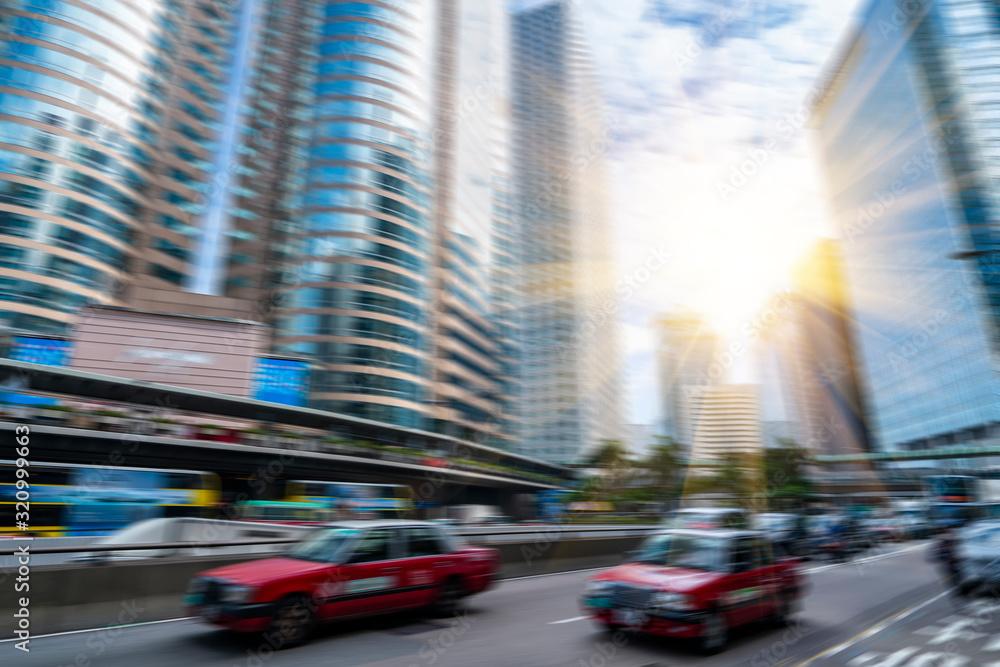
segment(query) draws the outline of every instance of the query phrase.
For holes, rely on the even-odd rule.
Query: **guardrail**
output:
[[[243,553],[197,557],[177,556],[120,561],[30,566],[30,590],[28,594],[32,635],[63,631],[183,617],[186,613],[181,601],[191,576],[207,569],[270,557],[275,554],[249,554]],[[521,530],[492,531],[492,535],[466,534],[467,541],[491,546],[499,551],[502,564],[499,579],[612,566],[621,562],[622,554],[635,548],[649,529],[616,527],[603,529],[556,527],[528,532]],[[95,545],[86,548],[61,546],[30,548],[30,554],[113,551],[137,551],[167,548],[196,549],[209,545],[188,543],[165,544]],[[13,637],[19,600],[17,595],[0,595],[0,639]],[[284,538],[277,540],[240,541],[213,544],[220,547],[294,543],[298,540]],[[13,588],[18,568],[0,568],[0,589]]]
[[[285,538],[276,540],[271,540],[208,542],[196,542],[192,541],[182,542],[157,543],[115,544],[102,544],[71,546],[32,547],[29,552],[33,555],[38,554],[95,553],[144,550],[148,551],[196,549],[201,549],[246,546],[265,546],[270,545],[293,544],[302,540]]]
[[[77,543],[48,546],[33,546],[30,553],[34,555],[81,553],[98,553],[124,551],[173,551],[245,546],[250,547],[299,543],[302,538],[271,539],[216,541],[203,541],[195,540],[172,542],[152,542],[127,544]],[[657,525],[633,526],[566,526],[541,524],[536,526],[521,526],[499,530],[487,527],[478,528],[474,527],[450,531],[473,543],[491,543],[512,536],[524,537],[538,534],[551,535],[572,535],[584,537],[617,537],[648,534],[646,533],[663,528]],[[45,539],[63,540],[68,538],[39,538],[35,543]]]

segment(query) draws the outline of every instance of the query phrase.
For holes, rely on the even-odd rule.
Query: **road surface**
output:
[[[848,665],[852,667],[958,667],[1000,664],[1000,617],[986,601],[959,606],[943,589],[936,570],[926,559],[926,542],[886,547],[853,562],[835,565],[808,564],[810,588],[795,622],[788,629],[758,625],[737,632],[724,654],[702,657],[692,645],[672,640],[627,634],[615,636],[598,630],[589,620],[581,618],[576,600],[588,571],[502,581],[494,590],[468,600],[463,612],[448,620],[412,613],[322,627],[307,645],[276,652],[257,638],[232,635],[192,619],[144,624],[137,609],[138,625],[33,638],[28,655],[14,649],[13,642],[0,642],[0,664],[77,667],[247,667],[314,666],[373,667],[569,667],[619,665],[626,667],[677,667],[682,665],[771,667]]]

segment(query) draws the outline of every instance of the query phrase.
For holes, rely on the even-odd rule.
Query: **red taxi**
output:
[[[696,638],[705,652],[714,653],[725,648],[731,628],[764,619],[786,622],[797,607],[804,587],[804,579],[799,570],[799,560],[794,558],[775,558],[770,544],[761,533],[750,531],[669,530],[650,536],[639,549],[629,554],[624,564],[596,575],[587,581],[581,601],[583,611],[607,629],[625,628],[672,637]]]
[[[227,566],[199,573],[191,581],[185,601],[190,613],[219,626],[242,632],[265,632],[275,648],[297,645],[306,639],[316,622],[370,615],[432,605],[441,613],[451,613],[462,597],[481,592],[492,584],[499,569],[499,553],[494,549],[466,546],[459,538],[430,523],[414,521],[359,521],[331,524],[316,531],[280,557]]]

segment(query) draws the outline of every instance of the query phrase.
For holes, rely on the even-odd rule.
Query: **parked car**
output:
[[[137,522],[111,534],[94,540],[94,544],[104,546],[149,544],[151,549],[87,552],[68,558],[69,562],[97,562],[135,560],[185,555],[199,556],[248,553],[273,553],[287,549],[287,544],[282,545],[262,543],[251,546],[238,546],[220,547],[214,545],[223,542],[265,540],[289,540],[305,538],[315,529],[311,526],[297,526],[185,517],[164,518],[160,517]],[[169,544],[193,545],[196,549],[162,548]]]
[[[752,522],[754,529],[764,532],[782,555],[801,557],[809,557],[811,553],[805,521],[805,517],[790,513],[761,513],[753,516]]]
[[[933,527],[929,522],[914,518],[906,517],[900,518],[900,525],[901,529],[910,540],[923,540],[933,538],[934,531]]]
[[[453,518],[436,518],[431,520],[431,522],[441,526],[445,526],[454,527],[462,525],[462,523],[459,519]]]
[[[847,515],[839,514],[824,514],[810,517],[807,526],[810,548],[816,555],[834,561],[844,561],[872,547],[876,543],[871,531],[855,518]]]
[[[863,523],[868,535],[873,543],[894,542],[906,541],[907,537],[904,527],[901,522],[897,519],[889,517],[865,519]]]
[[[665,520],[665,528],[678,529],[695,529],[699,530],[712,529],[747,530],[751,527],[750,513],[745,510],[736,508],[703,508],[688,508],[679,510]]]
[[[959,564],[959,571],[957,585],[964,593],[974,595],[980,593],[1000,594],[1000,521],[996,520],[973,522],[957,533],[957,553]]]
[[[413,521],[359,521],[338,523],[314,530],[313,534],[280,557],[227,566],[202,572],[192,579],[185,601],[191,616],[198,616],[210,623],[241,632],[266,632],[278,649],[304,642],[316,623],[433,605],[441,613],[450,613],[463,597],[486,590],[494,581],[500,566],[499,553],[493,549],[468,546],[434,523]]]
[[[497,525],[514,524],[515,522],[512,517],[504,515],[489,515],[481,518],[478,523],[486,525]]]
[[[675,529],[660,532],[649,537],[636,552],[629,554],[624,564],[591,577],[586,583],[581,600],[582,611],[606,629],[628,628],[639,631],[673,637],[695,638],[704,652],[713,653],[724,649],[732,628],[763,619],[785,622],[797,610],[805,585],[799,558],[774,558],[763,533],[751,531],[695,530]]]

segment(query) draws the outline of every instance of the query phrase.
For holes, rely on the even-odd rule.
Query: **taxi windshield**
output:
[[[306,539],[292,547],[286,555],[290,558],[318,562],[337,562],[340,556],[345,555],[345,547],[355,536],[359,535],[360,531],[348,529],[320,529]]]
[[[635,562],[697,570],[718,572],[725,568],[725,552],[723,548],[723,541],[717,538],[673,534],[654,536],[648,539],[640,549]]]

